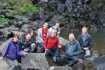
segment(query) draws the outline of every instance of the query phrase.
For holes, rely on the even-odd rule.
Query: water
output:
[[[105,36],[104,38],[105,34],[105,30],[103,29],[104,30],[99,30],[96,32],[94,32],[90,31],[89,33],[93,38],[93,46],[92,50],[96,50],[99,49],[97,50],[105,49]],[[69,33],[71,33],[71,32],[75,34],[76,40],[79,34],[81,34],[81,30],[77,31],[73,31],[65,29],[64,28],[61,32],[61,35],[59,36],[65,37],[63,38],[69,39],[68,36],[69,38]]]

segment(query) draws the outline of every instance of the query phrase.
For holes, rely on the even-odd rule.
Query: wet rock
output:
[[[98,30],[97,27],[96,27],[93,25],[91,25],[90,28],[91,31],[97,31]]]
[[[95,58],[92,62],[95,66],[96,69],[99,70],[104,70],[105,68],[105,56],[103,56]]]
[[[48,70],[49,66],[44,53],[29,53],[26,57],[22,57],[22,64],[21,62],[22,66],[22,69],[29,69],[27,68],[33,69],[44,70]]]
[[[72,70],[72,68],[71,67],[63,66],[52,66],[47,70]]]
[[[95,66],[92,64],[90,60],[84,60],[84,61],[80,63],[80,62],[73,67],[73,70],[96,70]]]

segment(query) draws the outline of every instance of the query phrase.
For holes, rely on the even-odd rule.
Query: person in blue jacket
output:
[[[9,70],[15,70],[13,69],[19,65],[19,64],[17,60],[17,57],[22,56],[20,57],[25,56],[26,56],[27,53],[23,51],[20,51],[18,42],[19,38],[19,36],[15,34],[14,35],[12,38],[6,45],[2,55],[3,59],[7,60],[6,61],[10,66]]]
[[[70,33],[69,36],[69,41],[66,46],[66,50],[65,54],[61,56],[61,61],[62,61],[64,65],[72,66],[76,63],[78,62],[78,55],[80,54],[81,50],[81,48],[79,43],[76,39],[75,41],[75,37],[73,33]]]

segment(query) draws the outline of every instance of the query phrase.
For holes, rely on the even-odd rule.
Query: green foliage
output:
[[[0,18],[0,23],[2,23],[12,21],[10,19],[4,18]]]
[[[7,9],[8,13],[15,14],[21,14],[29,11],[37,13],[35,12],[38,12],[37,7],[35,6],[30,2],[25,2],[21,5],[16,7],[16,9],[12,10],[8,10]]]

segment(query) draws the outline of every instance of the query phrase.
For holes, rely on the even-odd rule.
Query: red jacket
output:
[[[52,39],[51,35],[49,38],[48,36],[44,43],[44,47],[45,49],[55,47],[53,46],[59,45],[60,45],[60,44],[57,37],[55,35]]]

